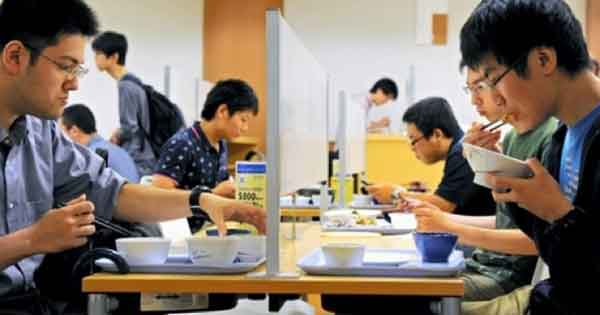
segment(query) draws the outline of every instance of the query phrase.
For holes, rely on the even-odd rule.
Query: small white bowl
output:
[[[326,244],[321,247],[322,252],[327,266],[336,267],[357,267],[362,265],[365,250],[365,246],[360,244],[350,243],[334,243],[330,244]]]
[[[505,176],[521,178],[528,178],[533,176],[533,173],[526,162],[480,147],[466,143],[463,143],[463,153],[475,175],[474,182],[475,183],[488,188],[492,188],[487,182],[482,174],[487,173],[495,173],[502,176]]]
[[[310,206],[310,202],[311,198],[306,196],[296,196],[295,203],[296,206]]]
[[[229,265],[233,263],[238,254],[240,243],[240,238],[236,236],[229,236],[225,237],[192,237],[186,238],[188,253],[193,263],[201,265],[213,265],[220,266]]]
[[[320,195],[312,195],[311,198],[313,206],[320,206]]]
[[[237,237],[239,237],[240,241],[239,248],[238,252],[242,255],[248,256],[252,256],[258,260],[266,256],[266,235],[241,235]]]
[[[293,204],[293,197],[291,196],[281,196],[280,199],[280,207],[292,206]]]
[[[353,198],[353,204],[356,206],[368,206],[372,204],[373,202],[373,197],[370,195],[354,195]]]
[[[117,250],[126,260],[130,264],[136,265],[141,264],[163,264],[167,259],[171,243],[170,239],[151,237],[133,237],[129,238],[121,238],[116,240],[116,246]]]

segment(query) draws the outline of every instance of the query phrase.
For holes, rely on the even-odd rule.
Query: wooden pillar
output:
[[[597,59],[600,59],[600,1],[594,0],[587,0],[587,15],[586,19],[587,23],[587,34],[588,48],[592,56]]]
[[[265,19],[266,10],[270,8],[278,8],[283,11],[283,0],[205,0],[204,17],[203,61],[204,71],[204,79],[215,82],[221,79],[230,78],[239,78],[249,83],[255,89],[259,102],[259,113],[251,123],[248,135],[257,139],[257,148],[264,153],[266,149],[266,39]]]

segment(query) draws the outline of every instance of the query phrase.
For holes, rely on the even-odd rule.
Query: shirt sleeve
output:
[[[119,116],[121,131],[119,138],[120,142],[129,142],[139,131],[138,114],[143,103],[141,94],[135,90],[135,83],[124,81],[119,83],[118,93],[119,95]]]
[[[541,256],[548,265],[553,283],[558,283],[567,292],[580,292],[581,284],[584,278],[589,282],[594,282],[600,278],[600,251],[596,250],[598,246],[598,215],[580,208],[576,207],[564,216],[550,224],[543,222],[536,227],[536,242]]]
[[[65,137],[63,133],[58,129],[56,123],[53,123],[52,130],[53,134],[54,178],[54,199],[58,202],[65,203],[85,193],[88,200],[92,201],[95,206],[95,214],[107,218],[111,218],[113,211],[116,207],[119,193],[126,180],[111,169],[106,167],[104,161],[97,155],[93,152],[82,146],[75,144]]]
[[[159,160],[155,168],[155,174],[166,176],[176,181],[178,186],[182,183],[187,169],[191,162],[191,157],[190,153],[192,149],[189,145],[188,141],[184,139],[172,138],[163,146]]]
[[[462,155],[462,152],[450,154],[445,165],[443,177],[435,193],[437,195],[455,204],[457,208],[463,207],[464,200],[462,192],[465,188],[470,186],[474,176],[466,160]]]

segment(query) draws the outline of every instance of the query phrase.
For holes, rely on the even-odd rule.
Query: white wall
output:
[[[129,44],[129,52],[127,56],[127,68],[160,91],[164,91],[164,65],[170,65],[172,69],[171,100],[177,103],[183,111],[189,124],[195,116],[194,78],[201,78],[202,70],[203,0],[178,0],[174,1],[156,0],[133,1],[111,0],[86,0],[99,16],[101,31],[112,30],[123,33],[127,36]],[[99,132],[104,136],[108,136],[112,130],[118,126],[118,104],[116,82],[105,73],[101,73],[96,69],[92,50],[89,46],[86,52],[86,65],[92,70],[80,83],[80,90],[70,98],[70,103],[83,102],[92,108],[96,116]]]
[[[376,79],[384,75],[405,81],[410,64],[415,65],[415,100],[429,96],[441,96],[447,98],[453,106],[461,124],[467,124],[478,118],[460,87],[464,84],[464,77],[457,71],[460,59],[459,42],[460,29],[479,0],[449,0],[448,44],[444,46],[416,46],[416,0],[285,0],[284,7],[285,18],[307,47],[333,76],[339,85],[355,92],[369,89]],[[568,2],[585,27],[586,0],[570,0]]]

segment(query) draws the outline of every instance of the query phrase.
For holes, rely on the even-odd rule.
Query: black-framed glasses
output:
[[[62,71],[72,78],[81,78],[85,76],[90,70],[79,64],[74,63],[70,65],[66,65],[59,62],[53,59],[42,53],[37,49],[27,44],[24,43],[22,44],[30,50],[35,51],[42,57],[51,63],[55,65],[58,69]]]
[[[517,64],[529,55],[529,51],[527,51],[527,52],[521,55],[512,63],[506,68],[506,70],[495,79],[491,80],[486,74],[486,78],[481,82],[485,82],[488,86],[489,84],[489,88],[495,88],[498,83],[511,71],[514,70]]]
[[[420,138],[410,140],[410,145],[413,147],[420,141],[426,137],[424,136],[423,136],[419,137]]]

